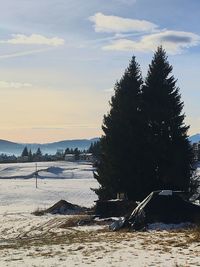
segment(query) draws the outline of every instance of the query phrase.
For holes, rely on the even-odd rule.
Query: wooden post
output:
[[[37,183],[37,178],[38,174],[37,169],[37,162],[35,165],[36,169],[35,173],[36,179],[36,188],[38,188]]]

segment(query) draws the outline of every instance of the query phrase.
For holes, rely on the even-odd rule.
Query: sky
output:
[[[166,49],[169,61],[173,66],[173,75],[178,79],[177,83],[184,103],[185,122],[190,125],[189,133],[190,135],[200,132],[200,77],[199,73],[200,59],[200,33],[199,20],[200,0],[194,0],[55,0],[0,0],[1,12],[0,21],[0,138],[18,142],[38,142],[43,143],[69,139],[89,138],[101,136],[102,132],[101,128],[103,117],[109,110],[109,102],[116,81],[120,79],[132,56],[135,55],[137,60],[140,65],[144,79],[156,47],[161,44]]]

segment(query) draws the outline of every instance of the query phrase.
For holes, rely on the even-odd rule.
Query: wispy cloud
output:
[[[32,87],[32,84],[28,83],[15,82],[11,82],[5,81],[0,80],[0,88],[13,88],[17,89],[22,88],[27,88]]]
[[[85,41],[80,45],[77,47],[81,48],[88,47],[88,45],[93,45],[95,46],[106,42],[110,42],[116,40],[123,39],[129,37],[138,37],[142,35],[143,35],[143,33],[139,33],[140,32],[136,33],[117,33],[112,36],[90,40]]]
[[[27,35],[21,34],[12,34],[12,38],[7,40],[2,40],[1,39],[0,44],[4,44],[23,45],[40,45],[55,46],[59,46],[64,45],[65,42],[64,39],[56,37],[50,38],[47,37],[42,35],[36,34]]]
[[[94,23],[94,28],[96,32],[118,33],[131,32],[147,32],[155,30],[157,27],[157,25],[148,21],[144,20],[140,20],[125,18],[116,16],[106,15],[105,15],[101,13],[97,13],[93,16],[89,17],[89,20]]]
[[[1,59],[5,59],[19,57],[35,54],[40,53],[54,49],[52,48],[46,48],[44,49],[39,49],[31,50],[20,52],[13,53],[9,54],[0,55],[0,61]]]
[[[200,36],[196,34],[190,32],[178,31],[170,31],[166,30],[158,33],[151,34],[143,36],[142,38],[137,41],[135,41],[128,39],[120,39],[113,41],[109,44],[104,46],[102,50],[111,50],[126,51],[130,51],[149,52],[153,50],[159,45],[163,45],[163,47],[167,49],[168,53],[173,54],[181,53],[186,48],[192,47],[200,44]]]

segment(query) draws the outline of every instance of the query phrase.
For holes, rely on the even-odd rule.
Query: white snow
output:
[[[40,178],[44,178],[43,179],[47,178],[70,179],[68,178],[75,179],[82,179],[93,178],[93,172],[94,168],[93,168],[91,163],[85,162],[71,162],[63,161],[61,162],[38,162],[37,165],[37,170]],[[17,178],[25,178],[23,179],[33,178],[36,170],[36,163],[32,162],[33,163],[18,163],[4,164],[0,164],[0,178],[4,179]]]
[[[90,189],[98,187],[97,181],[93,178],[93,174],[92,172],[93,168],[91,164],[60,162],[49,162],[45,163],[38,163],[38,170],[46,169],[49,171],[43,171],[39,172],[38,184],[38,188],[36,188],[36,183],[35,178],[26,179],[34,170],[34,163],[6,164],[0,165],[0,177],[12,177],[21,175],[26,178],[20,179],[0,179],[0,214],[15,212],[30,212],[40,208],[46,208],[54,204],[58,201],[62,199],[66,200],[72,203],[88,207],[92,206],[97,198],[96,194]]]

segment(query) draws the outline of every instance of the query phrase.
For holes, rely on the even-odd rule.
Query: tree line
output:
[[[55,155],[44,154],[43,156],[41,149],[39,147],[36,152],[37,153],[32,153],[31,148],[29,151],[27,147],[25,147],[22,152],[21,157],[30,162],[33,161],[39,161],[44,160],[42,161],[55,160],[64,160],[66,155],[69,154],[74,155],[74,159],[77,160],[79,160],[81,152],[82,153],[87,153],[87,150],[82,151],[77,148],[66,148],[65,151],[59,151],[59,149]]]
[[[39,146],[35,153],[30,149],[29,150],[27,146],[25,146],[20,156],[1,154],[0,155],[0,163],[8,163],[27,162],[47,161],[49,161],[64,160],[66,155],[73,155],[75,161],[80,160],[80,155],[83,154],[92,153],[88,151],[90,150],[89,149],[81,150],[77,148],[67,148],[63,151],[61,153],[58,149],[57,153],[53,154],[43,154]]]

